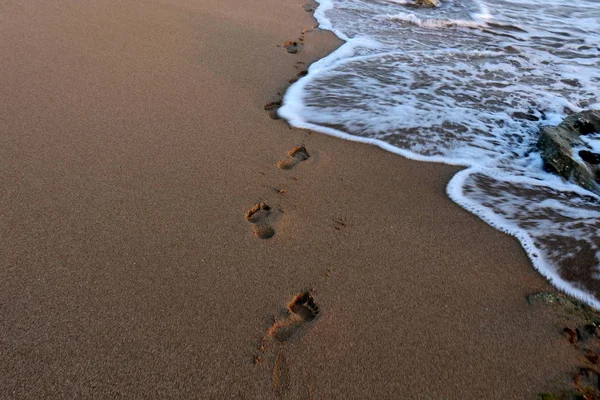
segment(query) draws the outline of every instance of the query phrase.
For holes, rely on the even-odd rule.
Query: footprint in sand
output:
[[[254,234],[261,239],[268,239],[274,236],[275,232],[270,223],[269,218],[271,214],[271,207],[264,202],[260,202],[255,205],[247,211],[245,216],[246,220],[253,224]]]
[[[274,322],[267,332],[267,336],[274,338],[280,342],[285,342],[291,339],[298,330],[304,326],[306,322],[313,321],[319,313],[319,308],[315,301],[311,291],[304,291],[295,296],[293,300],[287,305],[287,315],[284,319]]]
[[[303,29],[301,33],[303,35],[309,32],[313,32],[314,30],[318,28],[318,25],[312,25],[314,26],[310,26]]]
[[[289,41],[282,44],[281,47],[284,47],[288,53],[293,54],[297,54],[300,50],[302,46],[302,44],[295,41]]]
[[[278,399],[288,398],[290,394],[292,375],[285,354],[285,350],[284,343],[290,340],[306,323],[314,320],[319,315],[319,308],[316,303],[313,296],[313,289],[309,291],[304,291],[298,294],[287,304],[286,311],[286,316],[282,319],[276,320],[274,316],[274,322],[263,337],[259,346],[258,351],[254,358],[254,364],[257,365],[261,364],[263,357],[268,351],[268,343],[274,340],[277,345],[275,349],[275,358],[272,371],[272,387],[274,395]],[[309,382],[308,387],[309,393],[314,392],[314,382]]]
[[[595,399],[600,396],[600,374],[592,368],[584,367],[579,369],[579,371],[573,378],[573,383],[579,395],[587,394],[589,397],[582,396],[581,398],[586,398]]]
[[[279,320],[273,315],[274,323],[268,328],[259,345],[254,360],[254,364],[260,364],[267,349],[269,341],[274,340],[279,343],[283,343],[289,341],[306,323],[314,320],[319,315],[319,308],[316,303],[313,296],[313,289],[309,291],[304,291],[296,295],[288,304],[286,308],[286,314],[284,318]]]
[[[288,156],[284,159],[280,160],[277,164],[278,167],[285,170],[293,168],[297,164],[308,159],[310,156],[307,150],[304,146],[297,146],[288,152]]]
[[[300,6],[305,10],[303,11],[309,12],[313,12],[314,10],[314,8],[312,4],[307,3]]]
[[[296,82],[301,78],[307,75],[309,71],[303,70],[296,75],[296,77],[290,79],[288,82],[291,84]]]
[[[278,110],[281,106],[282,105],[281,101],[273,101],[266,104],[265,103],[264,110],[269,113],[270,118],[275,120],[280,119],[279,115],[278,114]]]

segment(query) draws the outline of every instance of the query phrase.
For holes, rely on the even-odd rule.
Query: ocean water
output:
[[[600,196],[544,171],[536,145],[541,125],[557,125],[565,116],[587,109],[600,109],[600,0],[443,0],[437,8],[418,8],[409,0],[320,0],[315,15],[321,28],[329,29],[346,42],[338,51],[312,65],[307,76],[290,87],[279,111],[292,125],[371,144],[412,159],[466,166],[448,184],[447,192],[450,198],[494,227],[518,238],[535,267],[557,287],[600,309]],[[600,146],[599,134],[586,137],[587,146],[598,151]]]

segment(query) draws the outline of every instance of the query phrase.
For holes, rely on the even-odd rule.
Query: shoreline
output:
[[[196,2],[175,0],[140,8],[136,2],[97,1],[79,7],[62,0],[51,6],[42,2],[8,6],[0,68],[7,89],[0,98],[3,154],[0,253],[6,255],[1,271],[0,318],[4,358],[0,371],[8,398],[137,396],[147,398],[398,398],[534,398],[556,379],[563,380],[578,363],[578,355],[557,331],[554,316],[527,305],[527,294],[554,290],[531,266],[519,244],[453,203],[445,194],[445,185],[459,168],[408,160],[374,147],[288,127],[284,120],[272,121],[263,108],[303,67],[337,46],[334,37],[321,31],[309,32],[299,53],[288,54],[281,44],[298,37],[311,18],[298,1],[262,0],[251,8],[237,0]],[[246,211],[259,201],[270,205],[268,220],[276,235],[264,241],[255,237]],[[276,167],[290,149],[303,144],[311,156],[286,170]],[[308,289],[319,310],[305,297],[294,297]]]
[[[551,262],[548,253],[535,243],[542,240],[518,224],[522,220],[506,218],[501,212],[495,213],[492,209],[464,195],[464,182],[472,175],[482,174],[488,177],[495,176],[498,172],[493,167],[481,165],[471,159],[440,155],[428,156],[394,145],[382,139],[348,133],[342,129],[344,125],[320,125],[302,117],[303,99],[302,95],[306,85],[310,85],[312,75],[321,75],[339,63],[343,65],[352,60],[355,47],[362,47],[355,42],[361,42],[363,38],[349,38],[342,32],[334,27],[322,12],[317,22],[327,26],[326,30],[332,33],[344,43],[333,52],[318,61],[309,79],[296,85],[284,93],[287,98],[280,110],[280,115],[296,128],[310,130],[345,140],[374,146],[410,160],[461,167],[460,171],[449,181],[446,190],[448,197],[456,204],[465,210],[475,215],[491,227],[518,240],[528,257],[531,266],[557,290],[600,310],[600,302],[594,297],[592,288],[586,286],[585,278],[572,281],[566,277],[576,275],[578,268],[572,266],[570,271],[564,264],[569,264],[568,260],[562,262]],[[523,177],[506,175],[500,181],[505,184],[526,183],[534,187],[549,184],[539,177]],[[578,186],[565,188],[567,181],[560,188],[566,193],[573,193],[583,197],[596,195]],[[322,0],[322,7],[328,10],[333,7],[331,3]],[[548,174],[549,179],[556,178],[556,175]],[[593,265],[586,265],[586,269],[593,269]],[[556,224],[555,229],[559,231],[562,227]],[[576,258],[585,257],[576,253]],[[553,189],[559,185],[554,183]],[[576,240],[577,236],[569,238]]]

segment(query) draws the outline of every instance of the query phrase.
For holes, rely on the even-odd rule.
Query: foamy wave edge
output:
[[[387,20],[405,22],[419,27],[430,28],[462,27],[465,28],[479,28],[484,26],[484,24],[476,21],[456,20],[451,20],[428,18],[422,19],[412,13],[399,13],[392,15],[386,15]]]
[[[589,294],[561,278],[551,265],[547,262],[535,246],[531,237],[523,230],[515,226],[490,210],[468,199],[463,193],[463,184],[471,174],[480,173],[487,175],[496,175],[484,167],[474,166],[470,160],[462,159],[452,159],[440,156],[423,156],[404,149],[398,148],[386,142],[376,139],[355,136],[339,130],[311,123],[300,117],[299,109],[304,107],[304,89],[318,72],[354,55],[356,46],[378,47],[378,43],[366,38],[350,38],[341,31],[335,28],[325,15],[326,11],[333,9],[333,3],[329,0],[315,0],[319,5],[313,14],[319,24],[319,28],[333,32],[336,36],[345,42],[342,46],[329,55],[311,65],[308,70],[308,74],[289,87],[283,98],[283,104],[277,113],[292,126],[298,128],[312,130],[342,139],[376,146],[387,151],[415,161],[434,162],[457,166],[467,167],[453,176],[446,188],[446,192],[450,199],[467,211],[475,215],[492,227],[517,239],[526,253],[534,268],[556,288],[600,311],[600,302]]]

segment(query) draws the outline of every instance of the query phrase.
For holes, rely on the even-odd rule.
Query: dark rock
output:
[[[582,331],[586,334],[588,338],[593,337],[597,338],[600,337],[600,334],[598,326],[594,324],[586,324],[582,329]]]
[[[544,168],[549,172],[557,174],[566,180],[572,180],[577,184],[595,193],[600,193],[600,186],[596,181],[596,168],[591,164],[574,160],[572,151],[573,147],[585,146],[585,143],[581,140],[580,135],[595,132],[600,132],[600,110],[589,110],[566,117],[558,126],[548,126],[542,127],[538,144],[544,164]]]
[[[577,336],[579,341],[584,342],[589,340],[589,339],[593,337],[593,333],[588,329],[585,327],[577,327],[576,330]]]
[[[600,154],[585,150],[581,150],[580,152],[579,150],[579,156],[586,162],[595,165],[600,164]]]
[[[562,79],[561,82],[573,87],[581,87],[581,85],[579,81],[575,79]]]
[[[539,121],[539,119],[538,117],[534,115],[521,112],[515,112],[512,114],[513,118],[524,120],[535,121]]]
[[[591,114],[591,118],[590,120],[586,114],[586,116],[582,116],[575,121],[574,126],[578,130],[580,135],[585,135],[596,132],[600,132],[600,121],[597,121],[599,117],[593,118],[593,114]]]

